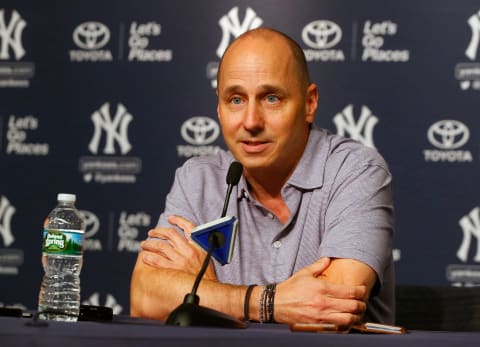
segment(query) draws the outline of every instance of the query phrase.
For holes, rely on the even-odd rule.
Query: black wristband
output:
[[[249,305],[250,297],[254,287],[256,286],[254,283],[253,285],[249,285],[246,291],[244,303],[244,319],[245,321],[249,321]]]

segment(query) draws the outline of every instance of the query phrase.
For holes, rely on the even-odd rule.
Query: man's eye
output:
[[[274,95],[269,95],[266,97],[266,101],[270,103],[278,102],[279,100],[278,96]]]
[[[241,100],[242,101],[240,97],[235,97],[231,98],[231,103],[234,104],[241,104]]]

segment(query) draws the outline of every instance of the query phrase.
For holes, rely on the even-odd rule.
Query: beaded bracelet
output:
[[[265,322],[264,313],[264,304],[266,293],[266,286],[264,286],[262,291],[261,294],[259,302],[259,321],[260,323],[264,323]]]
[[[259,319],[260,323],[274,323],[274,300],[276,289],[276,284],[269,284],[263,288],[260,298],[259,305]]]

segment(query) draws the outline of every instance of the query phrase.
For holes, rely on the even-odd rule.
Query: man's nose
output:
[[[243,125],[245,129],[251,132],[259,131],[259,130],[263,129],[264,125],[264,116],[260,106],[256,103],[250,103],[248,107],[244,116]]]

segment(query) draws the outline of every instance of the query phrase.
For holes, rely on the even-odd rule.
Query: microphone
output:
[[[167,325],[184,326],[201,326],[214,327],[243,329],[247,327],[247,323],[234,318],[224,313],[199,305],[200,298],[196,293],[200,282],[207,268],[213,253],[214,249],[222,247],[225,242],[225,236],[220,232],[214,231],[208,236],[209,245],[209,249],[199,272],[196,278],[191,292],[184,297],[184,302],[171,312],[166,322]],[[243,170],[242,164],[236,161],[231,163],[226,177],[227,191],[222,212],[221,217],[225,216],[233,187],[238,184]]]
[[[243,167],[241,163],[239,162],[236,161],[232,162],[227,173],[226,180],[226,182],[228,186],[221,217],[225,217],[227,209],[231,193],[233,187],[237,185],[241,177],[243,171]]]

